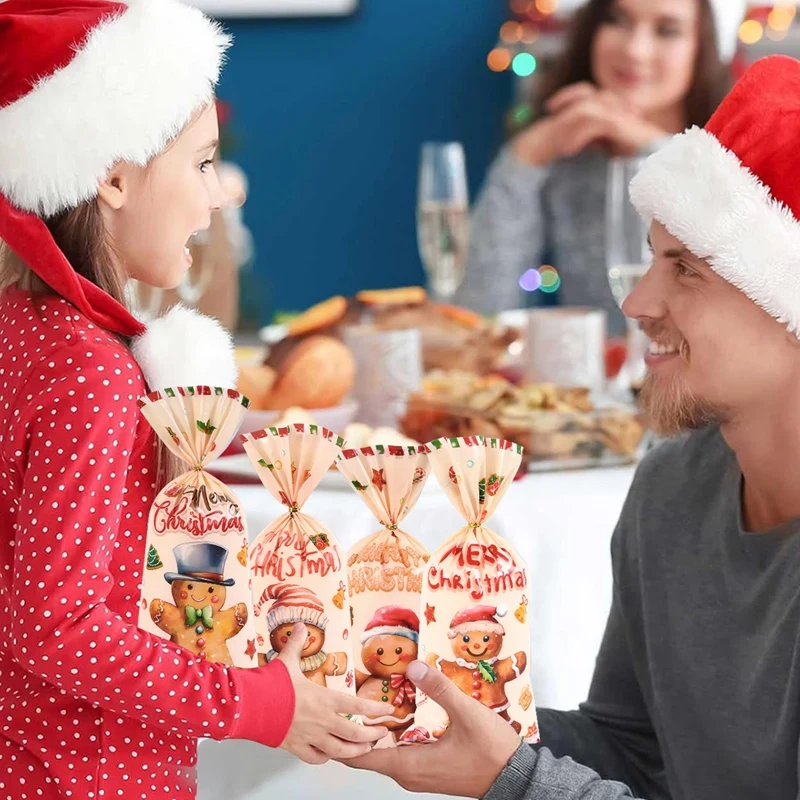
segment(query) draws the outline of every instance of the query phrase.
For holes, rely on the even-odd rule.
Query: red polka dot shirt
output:
[[[155,437],[135,405],[147,387],[127,348],[115,337],[93,325],[61,298],[9,289],[0,298],[0,610],[5,621],[0,639],[0,798],[168,798],[179,800],[194,797],[197,738],[244,738],[278,747],[287,733],[294,710],[294,694],[286,669],[278,662],[251,671],[198,661],[189,651],[136,628],[147,518],[154,497]]]

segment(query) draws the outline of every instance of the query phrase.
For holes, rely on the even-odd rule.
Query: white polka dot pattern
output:
[[[115,338],[87,322],[75,308],[56,296],[30,295],[13,288],[0,297],[0,563],[0,607],[6,621],[0,651],[0,797],[148,798],[156,796],[181,800],[195,796],[196,738],[243,735],[241,671],[199,661],[189,651],[139,630],[136,625],[148,510],[154,497],[155,437],[135,406],[145,389],[141,373],[127,349]],[[273,725],[282,739],[292,711],[284,700]]]

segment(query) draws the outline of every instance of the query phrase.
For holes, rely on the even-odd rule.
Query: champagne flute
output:
[[[210,237],[209,231],[199,231],[192,239],[189,245],[192,253],[192,265],[177,288],[180,299],[189,307],[196,307],[198,303],[209,287],[213,278],[214,264],[209,251]]]
[[[464,279],[466,267],[469,233],[469,204],[464,149],[460,143],[424,143],[421,153],[418,185],[417,234],[419,251],[427,273],[430,291],[435,298],[446,301],[453,297]]]
[[[609,284],[615,299],[620,307],[649,269],[652,260],[648,244],[648,227],[631,202],[629,195],[629,184],[645,160],[640,158],[626,159],[618,158],[611,160],[608,168],[606,194],[606,256]],[[618,388],[626,392],[635,389],[642,383],[646,370],[644,359],[648,345],[648,340],[636,321],[626,318],[627,328],[627,357],[617,381]]]

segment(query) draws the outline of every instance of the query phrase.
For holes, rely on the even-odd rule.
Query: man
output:
[[[407,788],[502,800],[647,798],[681,800],[797,798],[800,727],[800,206],[800,62],[777,56],[754,64],[703,130],[691,129],[649,159],[631,186],[632,200],[651,223],[652,267],[625,303],[625,314],[637,320],[652,339],[643,402],[658,433],[681,434],[652,452],[639,468],[613,539],[614,599],[588,700],[577,712],[540,711],[542,747],[520,747],[507,725],[449,684],[439,673],[415,662],[407,676],[448,710],[453,725],[440,743],[375,752],[353,763],[389,774]]]

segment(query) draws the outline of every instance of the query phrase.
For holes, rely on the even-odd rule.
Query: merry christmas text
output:
[[[250,558],[254,577],[266,577],[271,576],[280,581],[292,578],[301,578],[311,575],[323,577],[333,570],[339,570],[341,563],[338,547],[328,547],[321,551],[316,549],[306,534],[285,530],[278,533],[266,543],[258,542],[252,550]]]

